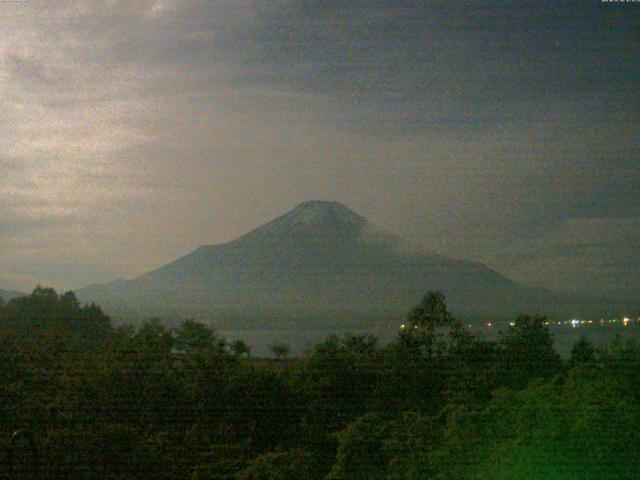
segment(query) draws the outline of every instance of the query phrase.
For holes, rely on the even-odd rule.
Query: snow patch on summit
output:
[[[303,203],[283,215],[264,225],[253,230],[237,240],[243,243],[279,239],[294,238],[300,235],[311,235],[316,237],[331,236],[338,236],[349,232],[354,233],[361,232],[369,225],[366,219],[338,202],[313,200]]]
[[[368,223],[364,218],[345,206],[337,202],[327,201],[318,201],[316,200],[303,203],[279,218],[269,224],[273,226],[280,225],[287,225],[291,227],[309,225],[325,222],[330,222],[341,225],[352,225],[359,226]]]

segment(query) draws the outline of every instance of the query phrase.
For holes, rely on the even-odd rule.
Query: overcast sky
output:
[[[351,0],[194,0],[70,1],[0,1],[0,287],[30,290],[38,283],[64,289],[140,275],[204,244],[225,242],[309,199],[338,200],[379,225],[420,242],[439,253],[481,261],[512,278],[537,285],[638,295],[640,284],[640,4],[586,2],[454,2]]]

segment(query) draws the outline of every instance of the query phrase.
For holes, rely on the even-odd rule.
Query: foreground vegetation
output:
[[[414,479],[636,479],[640,455],[640,349],[630,344],[596,352],[585,339],[575,344],[570,360],[564,362],[555,351],[543,318],[522,316],[495,342],[471,335],[448,313],[443,295],[431,292],[409,313],[406,327],[394,342],[382,349],[371,336],[330,337],[303,358],[253,359],[243,343],[229,344],[204,325],[188,320],[172,330],[153,320],[138,329],[114,326],[98,306],[81,307],[72,292],[58,296],[54,290],[38,288],[31,295],[0,305],[0,464],[6,478],[197,479],[272,480],[325,479],[329,480]],[[11,443],[12,433],[19,429],[23,431]]]

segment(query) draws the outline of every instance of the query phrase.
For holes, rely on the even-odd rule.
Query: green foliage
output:
[[[213,444],[203,449],[203,444],[206,444],[206,438],[194,439],[195,435],[191,435],[185,440],[188,451],[200,451],[197,456],[196,460],[197,464],[190,478],[193,480],[236,480],[236,475],[245,468],[249,460],[250,451],[246,443],[236,443],[232,444],[226,443]]]
[[[576,342],[571,351],[570,364],[574,366],[594,363],[596,359],[596,350],[587,339],[583,335],[580,340]]]
[[[367,400],[371,398],[376,388],[380,383],[382,373],[379,368],[380,353],[375,347],[375,342],[371,339],[362,339],[354,340],[353,336],[347,335],[343,341],[333,334],[324,342],[316,346],[315,350],[294,369],[293,378],[296,387],[304,396],[306,407],[305,421],[310,425],[314,425],[317,430],[329,433],[344,427],[350,421],[366,412]]]
[[[232,351],[236,356],[240,357],[244,355],[250,358],[251,348],[243,341],[238,339],[233,341],[230,347]]]
[[[249,358],[250,347],[238,340],[230,345],[207,325],[188,319],[171,330],[156,318],[136,329],[127,325],[113,329],[109,318],[95,305],[81,306],[74,294],[39,287],[29,296],[0,305],[0,447],[18,427],[33,432],[40,454],[40,468],[52,478],[87,479],[203,479],[230,480],[331,479],[335,480],[502,479],[636,478],[640,444],[640,350],[633,344],[618,343],[598,354],[584,338],[576,344],[566,365],[552,348],[552,338],[543,318],[523,316],[496,342],[469,334],[447,310],[445,296],[432,291],[411,312],[405,330],[389,346],[380,347],[375,337],[364,335],[331,336],[303,357],[282,361]],[[20,466],[34,470],[35,461],[21,443],[14,457]],[[0,448],[0,473],[7,478],[17,478],[15,468],[9,472],[8,457]],[[282,360],[289,354],[287,345],[275,345],[274,354]]]
[[[97,341],[105,341],[112,333],[111,319],[102,312],[101,308],[93,304],[81,307],[74,293],[70,292],[60,295],[50,288],[37,287],[31,295],[13,299],[3,307],[0,317],[0,335],[33,341],[40,341],[62,345],[70,339],[77,345],[87,346]]]
[[[290,348],[288,344],[280,342],[276,342],[270,346],[272,352],[278,360],[282,360],[286,358],[290,352]]]
[[[385,439],[384,448],[388,461],[386,478],[390,480],[398,480],[403,479],[407,480],[428,478],[432,476],[433,470],[429,465],[428,459],[441,440],[443,434],[441,423],[432,417],[415,412],[409,411],[403,413],[398,417],[388,424],[389,436]]]
[[[224,348],[225,344],[224,340],[220,338],[205,324],[192,320],[186,320],[174,331],[175,341],[175,348],[185,352],[200,350],[211,348]]]
[[[453,322],[453,318],[448,310],[445,296],[440,292],[430,291],[423,298],[420,304],[413,308],[408,315],[409,325],[432,329],[439,326],[448,326]]]
[[[287,451],[283,450],[279,450],[261,455],[251,461],[247,467],[238,473],[235,477],[236,480],[289,480],[310,479],[317,478],[317,465],[312,455],[303,449],[293,449]]]
[[[546,318],[523,315],[515,320],[514,325],[509,327],[507,333],[503,337],[500,343],[502,349],[501,372],[503,384],[518,388],[524,387],[532,379],[551,376],[562,371],[562,362],[560,356],[553,348],[553,340],[546,323]]]
[[[372,480],[384,478],[388,460],[383,448],[385,441],[389,434],[387,426],[379,416],[372,413],[368,413],[351,423],[343,430],[337,434],[339,440],[336,461],[325,480]]]
[[[246,441],[253,447],[260,450],[274,446],[285,444],[294,432],[302,411],[297,393],[291,388],[284,373],[270,369],[262,369],[249,366],[244,368],[240,368],[230,376],[223,392],[224,398],[228,400],[224,407],[224,415],[223,422],[226,432],[226,438]]]
[[[614,379],[601,370],[595,375],[575,370],[567,376],[560,376],[545,380],[539,379],[520,391],[501,389],[485,409],[474,415],[467,415],[462,421],[458,418],[450,419],[445,447],[439,452],[438,461],[446,460],[438,478],[519,479],[568,479],[572,478],[591,479],[602,478],[627,479],[634,478],[640,453],[640,415],[637,400]]]
[[[404,350],[411,351],[414,355],[429,358],[442,355],[447,349],[452,341],[458,341],[464,330],[461,324],[448,310],[445,296],[439,292],[430,291],[422,300],[420,304],[411,309],[407,317],[407,323],[403,325],[398,339]]]

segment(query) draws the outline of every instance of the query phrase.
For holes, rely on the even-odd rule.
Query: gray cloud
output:
[[[480,260],[521,280],[560,287],[613,292],[637,280],[637,222],[640,217],[639,100],[638,10],[629,6],[562,2],[511,3],[367,1],[113,1],[0,3],[0,19],[7,33],[0,41],[0,250],[0,282],[9,287],[29,288],[38,282],[65,288],[139,274],[203,244],[229,240],[306,199],[317,197],[340,200],[391,230],[417,239],[441,253]],[[623,237],[610,238],[602,231],[618,229]]]

